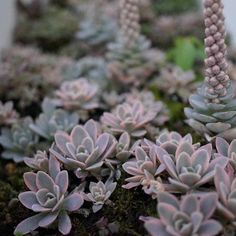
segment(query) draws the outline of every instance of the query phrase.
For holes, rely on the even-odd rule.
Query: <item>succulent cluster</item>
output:
[[[65,170],[60,171],[60,164],[55,157],[51,156],[49,160],[49,174],[42,171],[38,171],[37,173],[29,172],[24,174],[24,180],[26,185],[30,190],[19,194],[19,199],[22,204],[27,208],[33,211],[39,213],[35,215],[26,219],[19,224],[18,225],[15,230],[14,233],[26,234],[31,232],[40,227],[47,228],[51,225],[56,221],[58,222],[58,228],[60,232],[64,235],[68,234],[71,230],[72,224],[68,213],[78,210],[82,206],[84,201],[82,196],[78,193],[72,193],[68,194],[68,189],[69,181],[68,172]]]
[[[71,59],[64,57],[56,57],[48,55],[42,54],[39,50],[29,47],[16,46],[12,48],[3,52],[1,56],[0,71],[0,82],[1,80],[0,92],[1,96],[4,94],[6,100],[19,100],[18,102],[21,107],[25,107],[32,104],[33,102],[37,102],[41,101],[46,94],[59,84],[60,84],[63,79],[63,70],[69,66],[70,66],[74,63]],[[3,91],[8,91],[8,93],[4,93]]]
[[[186,108],[185,113],[188,119],[188,124],[201,134],[208,136],[220,136],[225,138],[231,140],[235,137],[236,101],[233,87],[227,71],[226,53],[225,36],[225,31],[223,11],[223,3],[219,0],[204,0],[205,13],[206,39],[205,38],[206,53],[207,57],[205,61],[205,81],[201,88],[199,88],[197,94],[191,95],[189,101],[192,107],[193,108]]]
[[[37,119],[36,118],[35,124],[30,124],[29,128],[30,127],[32,131],[33,131],[40,136],[47,140],[52,141],[53,141],[55,133],[60,130],[65,131],[71,131],[74,126],[79,123],[78,122],[79,118],[77,114],[75,113],[70,114],[70,113],[64,110],[60,109],[56,109],[56,107],[53,102],[46,98],[43,102],[42,105],[42,112]]]

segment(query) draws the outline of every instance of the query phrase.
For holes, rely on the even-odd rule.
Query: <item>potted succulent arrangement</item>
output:
[[[27,1],[19,0],[20,16],[15,35],[16,45],[3,53],[0,65],[0,157],[0,235],[67,235],[76,236],[93,235],[106,236],[113,235],[136,236],[146,235],[157,236],[234,236],[236,231],[236,108],[234,72],[235,68],[233,56],[227,59],[226,33],[222,0],[203,0],[204,14],[190,12],[198,7],[195,1],[186,1],[187,9],[183,8],[185,0],[165,1],[122,0],[118,1],[107,0],[89,1],[78,0],[58,1]]]

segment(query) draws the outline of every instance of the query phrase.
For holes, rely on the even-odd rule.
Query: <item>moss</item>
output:
[[[154,8],[158,15],[159,14],[178,14],[186,11],[195,10],[198,8],[198,1],[196,0],[165,0],[167,1],[159,0],[153,0]]]
[[[49,7],[47,11],[44,16],[38,19],[33,20],[33,21],[24,16],[20,18],[16,33],[16,40],[25,43],[36,44],[41,48],[46,51],[55,52],[59,50],[59,48],[71,41],[78,27],[78,21],[77,17],[73,15],[73,13],[68,10],[52,6],[54,7]]]

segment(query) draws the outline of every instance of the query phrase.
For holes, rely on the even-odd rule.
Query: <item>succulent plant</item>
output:
[[[117,106],[115,110],[111,113],[105,112],[101,118],[101,121],[105,127],[106,127],[115,135],[119,135],[125,132],[127,132],[131,137],[136,138],[140,138],[144,136],[147,132],[146,128],[145,127],[148,123],[155,119],[157,114],[157,111],[153,110],[147,110],[144,106],[140,101],[137,101],[131,105],[127,103],[123,103],[123,104]]]
[[[236,101],[233,87],[227,71],[227,64],[225,55],[226,53],[224,20],[222,0],[204,0],[205,12],[205,17],[206,35],[205,44],[207,57],[205,61],[206,70],[205,71],[205,81],[201,88],[199,88],[198,93],[191,96],[189,100],[192,108],[186,108],[185,113],[188,119],[188,124],[201,134],[209,138],[216,136],[222,137],[228,140],[232,140],[235,136],[236,116]]]
[[[69,135],[65,132],[60,131],[55,134],[55,141],[58,151],[54,149],[50,149],[51,153],[57,157],[61,162],[65,164],[67,168],[74,170],[75,173],[78,178],[84,178],[90,175],[100,178],[104,169],[103,165],[105,160],[113,156],[114,154],[117,142],[115,138],[111,135],[107,133],[102,133],[98,123],[92,120],[88,120],[83,126],[79,125],[75,126]]]
[[[131,84],[137,86],[141,84],[147,80],[147,78],[155,72],[159,64],[163,63],[165,59],[164,54],[158,50],[152,49],[151,50],[150,43],[144,36],[140,35],[139,12],[139,1],[125,0],[121,1],[121,5],[120,22],[121,27],[117,39],[117,41],[108,45],[107,61],[108,63],[108,76],[112,79],[114,83],[117,82],[117,84]]]
[[[91,182],[90,181],[89,190],[90,192],[86,194],[83,194],[85,200],[88,201],[93,202],[93,206],[92,208],[94,213],[95,213],[102,209],[103,206],[109,202],[109,199],[111,195],[114,191],[116,187],[117,183],[110,180],[107,180],[105,184],[101,181],[97,182],[99,183]]]
[[[67,132],[72,130],[72,129],[78,122],[79,118],[77,114],[73,113],[71,114],[61,109],[56,109],[56,107],[51,100],[46,98],[43,102],[42,105],[42,109],[43,113],[41,113],[37,119],[36,118],[35,124],[30,124],[30,128],[37,134],[42,137],[50,141],[53,141],[55,133],[60,130],[65,131]]]
[[[158,199],[158,204],[157,209],[160,219],[152,217],[140,217],[145,222],[144,226],[151,236],[166,236],[179,235],[190,236],[197,235],[201,236],[210,235],[212,236],[217,235],[222,231],[222,225],[217,221],[212,218],[214,212],[215,212],[217,201],[217,193],[208,193],[200,197],[200,199],[194,194],[187,195],[180,201],[174,196],[170,194],[165,192],[160,192]]]
[[[58,98],[58,105],[70,110],[77,110],[83,113],[94,109],[99,107],[97,96],[98,86],[95,84],[89,83],[88,80],[81,78],[81,79],[70,81],[63,82],[59,90],[55,91]]]
[[[27,208],[33,211],[38,213],[38,214],[28,218],[21,222],[16,228],[14,232],[15,236],[18,233],[22,234],[26,234],[31,232],[40,227],[47,228],[51,225],[58,219],[58,228],[60,232],[64,235],[68,234],[71,230],[72,225],[68,213],[78,210],[82,206],[84,201],[82,196],[78,193],[67,194],[67,191],[69,183],[68,174],[67,170],[60,171],[60,164],[55,157],[50,157],[49,164],[49,174],[42,171],[36,173],[30,172],[24,174],[24,180],[26,185],[30,191],[24,192],[19,194],[19,199],[22,204]]]
[[[183,101],[187,101],[187,100],[189,96],[195,89],[195,84],[193,83],[195,79],[195,76],[193,71],[183,71],[180,67],[171,65],[168,65],[170,66],[165,67],[160,70],[160,76],[154,80],[154,83],[158,88],[159,89],[163,91],[169,95],[173,95],[177,94]]]
[[[216,165],[226,166],[228,162],[227,158],[222,156],[218,156],[212,159],[212,145],[208,144],[199,148],[195,151],[193,147],[188,141],[182,141],[178,146],[176,150],[175,155],[171,155],[166,151],[163,148],[157,147],[156,148],[157,155],[161,163],[165,166],[166,170],[170,177],[168,178],[169,184],[169,191],[184,193],[188,192],[191,190],[198,188],[198,187],[210,182],[213,178],[215,174],[215,169]]]
[[[95,2],[90,2],[90,3],[86,10],[85,16],[81,21],[79,25],[79,30],[76,35],[79,40],[83,41],[87,44],[94,46],[105,44],[115,39],[115,37],[118,27],[116,20],[104,11],[104,7],[99,6],[102,4],[100,0]]]
[[[132,177],[127,178],[126,181],[128,184],[122,186],[127,189],[128,189],[139,186],[143,184],[146,189],[147,183],[147,181],[153,180],[150,176],[156,177],[165,170],[165,166],[159,162],[158,157],[155,150],[155,147],[150,148],[150,150],[147,154],[141,147],[137,147],[135,151],[135,158],[130,160],[126,162],[122,165],[123,169],[130,175],[132,175]]]
[[[40,171],[48,172],[49,168],[49,160],[48,155],[46,151],[37,151],[33,158],[29,157],[24,157],[24,161],[26,165],[35,170]]]
[[[216,189],[219,196],[219,200],[217,204],[217,208],[220,213],[232,224],[235,229],[236,227],[236,217],[235,206],[236,182],[235,178],[230,178],[230,177],[226,172],[222,166],[217,166],[216,169],[216,173],[214,179]]]
[[[68,68],[65,74],[66,79],[72,80],[70,79],[87,78],[90,82],[95,82],[100,85],[98,86],[101,88],[106,88],[108,83],[107,78],[107,74],[106,63],[104,59],[100,57],[94,57],[86,56],[88,57],[81,58],[79,61]]]
[[[4,149],[2,153],[2,157],[6,159],[12,159],[16,162],[22,162],[24,157],[25,156],[30,155],[34,153],[35,146],[37,145],[38,141],[38,136],[33,133],[29,127],[29,125],[33,122],[31,118],[27,117],[14,124],[11,129],[5,128],[1,129],[0,143]]]
[[[13,102],[11,101],[5,103],[5,104],[0,101],[0,125],[11,125],[17,122],[17,120],[19,116],[17,112],[13,109]]]
[[[135,101],[140,101],[143,105],[146,111],[151,110],[158,112],[156,117],[151,123],[158,126],[162,125],[169,120],[169,112],[166,106],[163,102],[159,101],[156,100],[153,93],[149,91],[144,90],[140,91],[136,90],[132,90],[132,92],[130,93],[124,94],[125,99],[125,103],[126,102],[132,105],[133,104],[137,102]]]

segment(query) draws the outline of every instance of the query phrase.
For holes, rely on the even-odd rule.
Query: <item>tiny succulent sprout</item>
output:
[[[228,158],[229,160],[230,165],[232,166],[235,172],[236,172],[236,139],[232,140],[232,142],[230,144],[225,140],[223,138],[217,137],[216,140],[216,144],[217,154],[214,155],[221,155]]]
[[[69,135],[65,132],[60,131],[55,134],[55,139],[56,147],[59,151],[54,148],[50,148],[50,152],[54,155],[68,168],[74,171],[78,178],[84,178],[90,175],[100,178],[102,173],[104,169],[103,165],[105,160],[112,157],[114,155],[117,143],[116,139],[110,134],[106,133],[102,133],[101,128],[99,124],[93,120],[88,120],[83,126],[79,125],[75,126]]]
[[[226,157],[220,156],[212,159],[212,145],[210,144],[203,146],[196,150],[194,150],[193,146],[189,142],[184,141],[179,144],[174,156],[169,155],[163,148],[156,147],[156,151],[161,163],[165,166],[166,170],[170,177],[168,178],[170,185],[168,186],[170,191],[184,193],[203,185],[207,183],[213,179],[215,172],[215,166],[220,165],[226,167],[228,161]]]
[[[157,176],[165,170],[165,166],[159,162],[155,149],[155,147],[152,147],[149,152],[150,153],[146,153],[141,147],[137,147],[135,151],[135,158],[130,160],[123,164],[123,168],[125,172],[132,176],[126,179],[126,181],[129,184],[123,185],[123,188],[130,189],[141,185],[145,185],[145,181],[147,182],[151,180],[153,178],[151,176],[155,177]]]
[[[141,102],[138,101],[131,105],[127,103],[123,103],[123,104],[117,106],[115,110],[111,113],[105,112],[101,118],[101,121],[106,128],[112,133],[115,135],[119,135],[125,132],[127,132],[131,137],[135,138],[139,138],[143,137],[147,133],[146,126],[147,124],[156,118],[157,112],[154,110],[146,110],[144,106]]]
[[[50,157],[49,164],[49,172],[48,174],[42,171],[36,173],[30,172],[24,174],[24,180],[26,185],[30,191],[24,192],[19,194],[19,199],[22,204],[27,208],[39,214],[37,214],[22,221],[16,228],[14,232],[15,236],[18,233],[27,234],[33,231],[39,227],[47,228],[47,227],[51,226],[54,222],[58,222],[58,228],[60,232],[64,235],[68,234],[72,227],[70,218],[68,214],[70,212],[76,211],[82,206],[84,201],[82,196],[78,193],[74,193],[68,194],[67,191],[69,182],[68,177],[68,173],[66,170],[60,171],[60,164],[55,157]]]
[[[99,212],[97,211],[101,210],[104,205],[105,204],[109,204],[109,199],[111,195],[114,191],[116,187],[117,183],[115,182],[113,182],[109,179],[108,179],[105,184],[101,181],[97,182],[97,183],[94,182],[90,182],[89,189],[90,192],[87,194],[83,193],[84,199],[84,200],[88,201],[93,202],[93,206],[92,209],[94,213]]]
[[[12,159],[16,162],[22,162],[24,157],[27,155],[32,155],[34,152],[35,147],[38,142],[38,137],[29,127],[29,125],[33,123],[32,119],[29,117],[27,117],[23,119],[14,124],[11,128],[12,129],[7,128],[3,128],[1,131],[0,140],[0,144],[3,146],[4,150],[2,154],[2,157],[6,159]]]
[[[216,173],[214,179],[215,186],[218,194],[219,196],[219,200],[217,204],[217,208],[220,213],[231,223],[234,228],[236,228],[236,179],[234,178],[230,178],[230,177],[224,169],[223,167],[217,165],[216,169]]]
[[[4,105],[0,100],[0,125],[11,125],[17,122],[17,120],[19,116],[17,112],[13,109],[13,103],[12,101],[6,102]]]
[[[131,140],[129,134],[126,132],[124,132],[120,137],[117,144],[116,149],[116,157],[119,161],[124,162],[128,160],[132,153],[130,149]]]
[[[95,224],[96,226],[99,230],[98,234],[100,235],[98,236],[110,236],[108,235],[119,233],[119,227],[120,227],[118,222],[114,221],[115,222],[109,222],[108,218],[103,217],[100,219]]]
[[[214,236],[219,234],[222,230],[222,225],[217,221],[212,218],[216,208],[217,202],[217,193],[209,193],[202,195],[200,198],[193,194],[187,195],[180,201],[174,196],[170,194],[165,192],[161,192],[158,197],[158,204],[157,209],[159,218],[149,217],[140,217],[140,219],[144,221],[144,226],[151,236],[198,236]]]
[[[43,102],[42,105],[42,111],[43,111],[36,120],[35,124],[30,124],[30,127],[32,131],[33,131],[40,136],[50,141],[53,141],[54,136],[56,132],[56,131],[60,130],[65,131],[71,131],[74,126],[79,123],[78,122],[79,118],[77,114],[75,113],[70,114],[70,113],[61,109],[56,109],[56,107],[51,100],[46,98]]]
[[[33,158],[27,157],[24,158],[24,160],[25,164],[34,170],[48,172],[49,165],[49,161],[47,152],[45,151],[37,151]]]
[[[56,91],[56,96],[58,97],[59,101],[58,100],[59,105],[60,105],[66,109],[71,110],[87,111],[92,110],[99,107],[97,96],[98,88],[99,87],[95,84],[90,83],[89,81],[83,78],[81,78],[76,80],[68,81],[63,82],[59,90]]]

